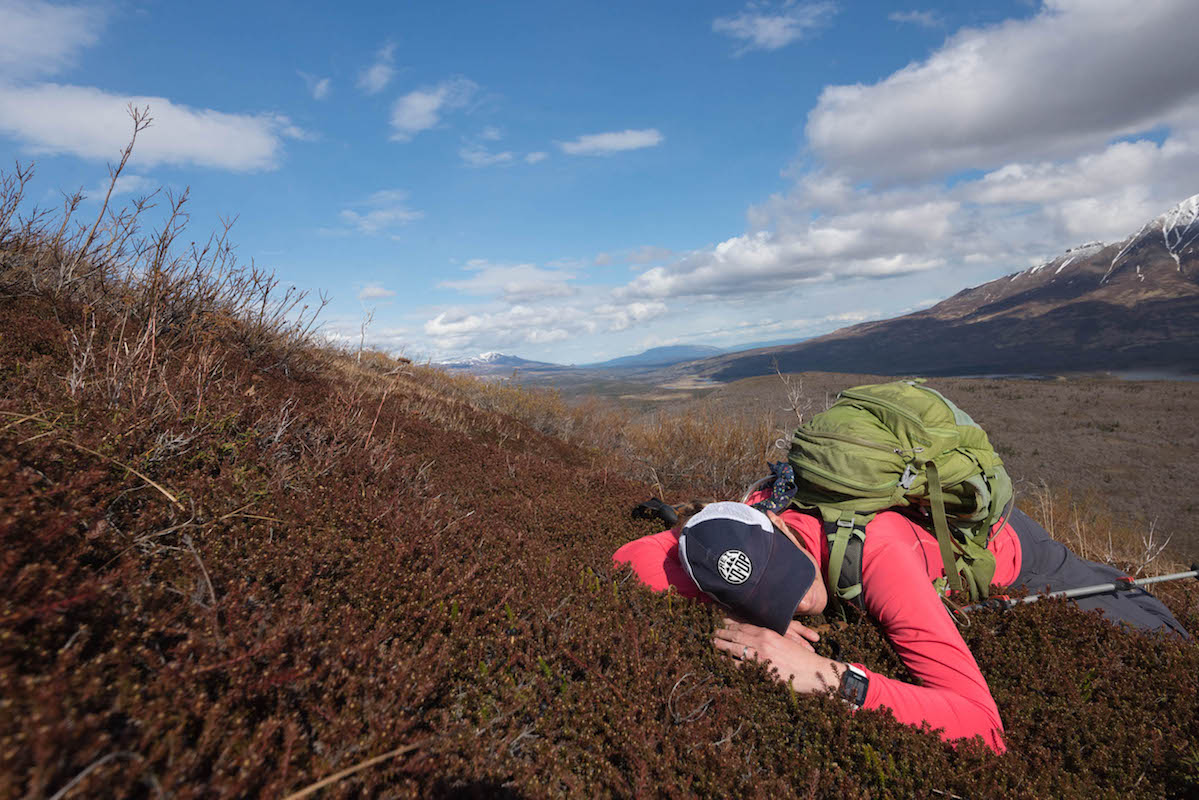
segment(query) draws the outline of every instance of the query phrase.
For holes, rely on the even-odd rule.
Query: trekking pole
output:
[[[1035,603],[1039,600],[1055,598],[1075,598],[1113,591],[1127,591],[1147,585],[1162,582],[1190,578],[1199,578],[1199,564],[1192,564],[1191,570],[1167,575],[1135,579],[1126,576],[1114,582],[1033,595],[1015,599],[1002,595],[991,598],[984,602],[956,609],[958,614],[988,608],[1004,610],[1023,604]]]

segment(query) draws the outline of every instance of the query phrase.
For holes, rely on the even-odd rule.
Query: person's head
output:
[[[742,503],[722,502],[709,505],[685,523],[679,537],[679,559],[701,591],[753,623],[783,633],[794,616],[822,612],[828,599],[815,561],[799,543],[784,522],[775,515],[770,516]]]

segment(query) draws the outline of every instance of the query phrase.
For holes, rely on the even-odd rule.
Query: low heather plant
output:
[[[850,714],[834,698],[795,695],[754,665],[738,670],[710,647],[717,610],[645,590],[609,560],[617,546],[655,528],[629,519],[629,509],[654,489],[633,468],[643,462],[663,479],[734,495],[756,474],[778,432],[749,418],[738,426],[712,412],[607,428],[606,442],[598,415],[513,385],[485,385],[398,360],[317,350],[288,315],[254,314],[238,299],[271,284],[178,264],[166,247],[158,270],[106,271],[92,245],[47,222],[11,227],[15,175],[0,200],[0,667],[0,797],[249,797],[498,796],[1186,798],[1199,793],[1199,686],[1199,645],[1121,630],[1060,601],[976,616],[964,634],[992,688],[1006,724],[1009,753],[999,758],[976,742],[950,746],[879,711]],[[874,626],[862,621],[824,636],[821,651],[901,676],[904,669]],[[1178,583],[1162,593],[1184,624],[1199,630],[1199,591]]]

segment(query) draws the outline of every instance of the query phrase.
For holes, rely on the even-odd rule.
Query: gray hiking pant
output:
[[[1019,574],[1013,585],[1025,588],[1030,593],[1049,592],[1114,582],[1125,574],[1114,567],[1082,559],[1054,539],[1038,524],[1018,509],[1012,513],[1010,523],[1017,534],[1022,548],[1022,562]],[[1101,609],[1105,617],[1114,622],[1123,622],[1142,630],[1174,631],[1189,639],[1189,635],[1164,604],[1143,589],[1114,591],[1077,598],[1073,601],[1083,610]]]

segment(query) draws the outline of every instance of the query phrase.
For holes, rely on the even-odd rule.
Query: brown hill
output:
[[[798,344],[731,354],[690,363],[678,371],[723,381],[769,373],[775,361],[785,372],[818,370],[931,375],[1060,372],[1154,368],[1182,372],[1199,372],[1199,198],[1198,194],[1145,224],[1139,232],[1116,244],[1092,243],[1069,251],[1044,264],[963,291],[929,309],[890,320],[864,323]]]
[[[718,610],[645,591],[609,561],[617,545],[655,528],[630,522],[629,506],[649,494],[610,444],[621,432],[592,413],[572,416],[554,397],[464,379],[376,355],[359,360],[315,347],[280,309],[267,276],[228,268],[221,250],[170,257],[171,225],[155,240],[117,248],[52,221],[13,232],[0,217],[0,685],[0,800],[25,798],[531,797],[1193,797],[1199,788],[1199,722],[1199,644],[1129,633],[1062,603],[1046,602],[1013,613],[980,612],[963,632],[1003,714],[1009,752],[1003,756],[896,723],[886,710],[849,713],[838,699],[791,693],[758,666],[737,669],[711,646]],[[862,622],[823,637],[819,652],[901,677],[904,668],[872,625]],[[1165,598],[1192,631],[1199,625],[1195,591],[1176,583]]]

